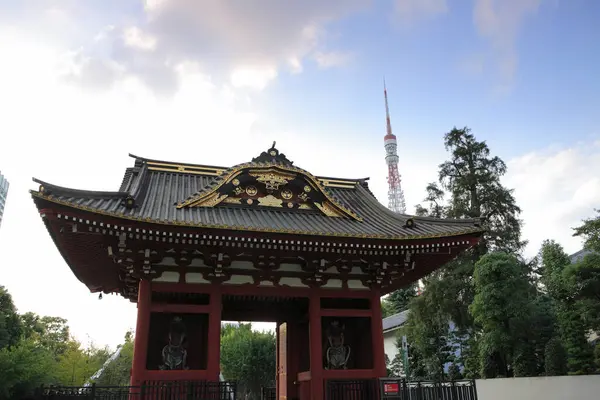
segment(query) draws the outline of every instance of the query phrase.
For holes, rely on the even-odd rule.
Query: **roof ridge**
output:
[[[246,164],[250,162],[239,163],[229,167],[223,166],[218,166],[203,164],[199,164],[186,162],[170,161],[160,160],[142,157],[129,153],[128,156],[142,162],[160,163],[175,166],[185,165],[195,167],[217,169],[226,171],[231,169],[242,164]],[[336,177],[317,175],[312,175],[316,178],[320,180],[326,180],[347,182],[358,183],[366,182],[370,179],[369,177],[361,178],[348,178]],[[299,167],[295,168],[303,169]],[[307,170],[304,171],[308,172]]]
[[[411,310],[407,308],[407,309],[404,310],[390,315],[382,319],[385,319],[383,320],[390,318],[396,317],[407,313]]]
[[[199,167],[219,169],[226,170],[230,168],[230,167],[201,164],[191,163],[187,162],[167,161],[148,158],[137,156],[130,153],[129,152],[128,156],[137,160],[144,162],[149,162],[169,164],[175,166],[182,165],[186,165],[195,167]]]
[[[102,191],[86,190],[70,188],[56,185],[43,181],[34,177],[32,180],[40,185],[40,191],[43,191],[48,194],[60,194],[58,195],[71,194],[80,195],[95,198],[118,197],[125,197],[129,195],[129,192],[116,191]],[[51,193],[48,192],[49,189]]]

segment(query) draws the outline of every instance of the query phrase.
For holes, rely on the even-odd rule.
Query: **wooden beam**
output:
[[[321,309],[320,313],[322,317],[372,317],[372,310],[342,309]]]
[[[152,304],[150,308],[151,312],[162,313],[179,313],[202,314],[208,314],[211,310],[210,305],[181,304]]]

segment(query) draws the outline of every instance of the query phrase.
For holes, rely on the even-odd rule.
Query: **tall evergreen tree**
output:
[[[437,306],[439,299],[436,294],[435,286],[440,283],[440,275],[435,273],[425,279],[427,285],[430,289],[422,295],[413,299],[410,304],[410,312],[405,329],[413,354],[413,359],[410,366],[411,374],[424,373],[426,378],[437,379],[443,379],[445,375],[445,365],[453,361],[455,346],[451,339],[451,333],[449,329],[449,316]]]
[[[600,210],[596,210],[598,214],[595,218],[586,219],[581,226],[575,228],[575,235],[580,236],[584,238],[584,247],[592,252],[575,264],[569,266],[565,272],[565,279],[572,290],[579,309],[580,309],[584,318],[588,323],[591,329],[600,335]]]
[[[510,189],[505,188],[499,180],[506,172],[506,165],[499,157],[490,155],[490,151],[485,141],[478,141],[467,127],[460,129],[454,128],[444,136],[444,144],[450,155],[450,159],[439,165],[439,183],[431,183],[427,185],[426,207],[418,206],[416,211],[422,215],[451,218],[482,218],[486,231],[482,240],[477,248],[464,254],[456,260],[448,264],[443,273],[446,304],[441,305],[450,315],[460,329],[470,329],[473,325],[466,307],[473,301],[472,276],[475,262],[489,251],[502,251],[518,254],[527,242],[521,240],[521,221],[519,217],[521,212]]]
[[[426,188],[427,195],[423,205],[418,205],[416,211],[418,215],[442,218],[481,218],[486,231],[480,245],[449,263],[438,274],[438,278],[426,281],[423,297],[431,299],[432,308],[417,308],[411,305],[409,319],[415,320],[414,324],[428,326],[426,321],[441,318],[454,322],[457,329],[451,344],[461,348],[461,359],[457,362],[465,369],[464,374],[471,377],[476,377],[480,371],[472,369],[477,363],[478,346],[476,342],[478,330],[468,309],[474,298],[473,274],[475,263],[484,255],[490,251],[504,251],[517,254],[524,246],[525,242],[521,240],[521,229],[520,210],[510,189],[505,188],[499,180],[506,172],[506,165],[498,156],[492,156],[485,141],[478,141],[467,127],[460,129],[455,128],[444,135],[444,143],[450,158],[439,166],[438,182],[429,183]],[[430,325],[428,335],[433,334],[434,325]]]
[[[594,370],[593,350],[586,339],[589,327],[585,322],[580,308],[576,307],[577,304],[573,288],[565,276],[565,272],[571,265],[570,259],[561,246],[557,242],[547,240],[543,244],[540,253],[542,275],[541,280],[547,291],[554,301],[560,336],[566,350],[568,370],[569,374],[585,374]]]
[[[459,129],[455,128],[445,135],[445,146],[451,155],[450,159],[439,166],[439,181],[441,185],[450,195],[450,202],[447,212],[447,216],[453,218],[485,218],[486,233],[477,252],[480,257],[489,250],[494,251],[498,250],[517,254],[527,243],[521,240],[521,226],[522,222],[519,218],[521,211],[517,205],[512,190],[506,188],[501,184],[500,179],[506,172],[506,165],[499,157],[490,155],[490,151],[485,141],[477,141],[468,128]]]
[[[516,375],[537,375],[537,364],[533,350],[529,343],[527,332],[531,319],[531,294],[527,277],[528,270],[524,264],[513,255],[499,252],[495,252],[482,257],[475,265],[474,281],[475,297],[470,309],[476,323],[481,327],[480,348],[480,369],[482,376],[487,378],[504,377]]]
[[[386,300],[392,306],[393,313],[398,313],[403,311],[407,309],[410,301],[416,296],[416,284],[411,284],[411,285],[393,292],[388,296]]]

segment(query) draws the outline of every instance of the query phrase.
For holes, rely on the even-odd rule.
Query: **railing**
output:
[[[325,400],[370,400],[377,399],[378,394],[378,385],[376,379],[368,379],[364,380],[327,380],[326,387]]]
[[[98,400],[211,400],[236,400],[236,387],[234,382],[183,381],[149,381],[140,386],[97,386],[93,384],[87,387],[42,387],[37,390],[35,398],[39,400],[73,400],[77,399]]]
[[[276,389],[275,387],[263,387],[261,390],[261,400],[277,400],[277,396]]]
[[[381,378],[379,385],[380,399],[385,400],[477,400],[477,394],[474,380],[466,380],[443,382],[420,381],[414,382],[407,382],[406,380],[395,378]]]

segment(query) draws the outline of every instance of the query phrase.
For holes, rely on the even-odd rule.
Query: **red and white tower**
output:
[[[388,208],[394,212],[402,214],[406,212],[406,208],[404,194],[401,185],[401,178],[398,169],[398,164],[399,158],[397,154],[397,142],[396,137],[392,132],[391,124],[385,80],[384,81],[384,93],[386,113],[386,126],[387,130],[384,139],[384,145],[386,153],[385,161],[388,167],[388,178],[387,178],[389,187],[388,194]]]

